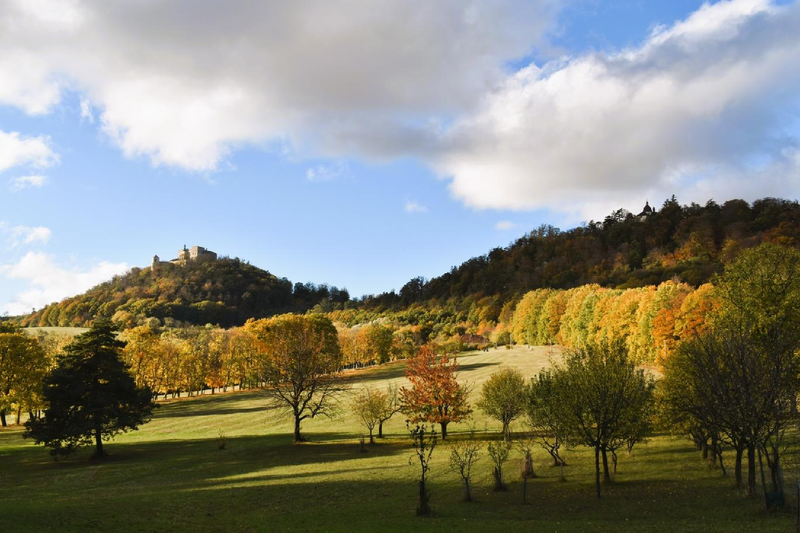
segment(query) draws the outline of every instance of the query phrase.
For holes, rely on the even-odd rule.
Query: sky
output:
[[[800,1],[754,0],[652,2],[647,0],[441,0],[437,2],[326,0],[286,2],[186,0],[6,0],[0,3],[0,314],[20,314],[83,291],[130,268],[147,266],[154,254],[170,260],[184,244],[205,246],[221,255],[242,258],[281,277],[345,287],[355,296],[397,289],[414,276],[433,277],[468,259],[509,243],[545,222],[566,229],[623,207],[637,213],[647,200],[657,206],[673,193],[683,203],[774,196],[796,200],[800,184]]]

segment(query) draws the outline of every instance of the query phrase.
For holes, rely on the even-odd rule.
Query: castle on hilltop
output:
[[[217,260],[217,254],[200,246],[195,246],[188,248],[184,245],[183,249],[178,252],[178,257],[168,261],[161,261],[158,255],[154,256],[152,261],[151,268],[154,272],[159,266],[172,265],[186,266],[189,263],[195,263],[213,261]]]

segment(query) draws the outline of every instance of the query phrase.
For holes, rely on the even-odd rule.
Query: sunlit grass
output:
[[[594,498],[591,453],[581,448],[568,451],[567,481],[563,483],[541,449],[534,458],[538,477],[529,484],[530,505],[523,505],[517,451],[505,468],[510,492],[492,493],[491,468],[485,451],[474,472],[475,504],[462,503],[458,476],[448,471],[446,443],[435,450],[430,481],[434,517],[421,519],[414,516],[417,472],[408,462],[411,452],[402,415],[395,418],[385,428],[387,438],[360,454],[358,445],[359,427],[346,408],[333,420],[311,420],[302,427],[312,443],[292,445],[291,422],[278,411],[266,409],[266,398],[257,392],[240,392],[167,402],[141,430],[117,437],[107,448],[112,457],[102,462],[89,462],[89,449],[65,461],[53,462],[46,450],[21,439],[21,431],[13,428],[0,433],[0,531],[447,531],[458,528],[468,531],[644,531],[751,532],[790,531],[794,520],[788,512],[771,514],[763,511],[761,499],[745,499],[719,471],[708,469],[687,441],[661,435],[636,448],[632,457],[621,456],[615,483],[605,488],[602,501]],[[503,365],[516,366],[530,377],[549,364],[550,350],[518,348],[461,356],[461,379],[471,383],[476,395],[481,383]],[[354,372],[351,377],[354,388],[366,382],[383,388],[391,381],[403,385],[403,363]],[[481,439],[498,438],[499,425],[477,412],[473,420]],[[451,439],[466,438],[467,424],[453,425]],[[219,450],[220,434],[225,435],[225,449]]]

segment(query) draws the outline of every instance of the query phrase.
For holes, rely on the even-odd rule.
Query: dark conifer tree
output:
[[[136,429],[148,420],[154,406],[151,391],[145,388],[137,388],[127,366],[120,358],[120,351],[126,344],[117,339],[115,330],[109,320],[98,320],[89,331],[76,337],[58,358],[57,365],[44,381],[43,395],[48,405],[42,418],[33,419],[26,423],[27,430],[25,436],[51,448],[50,454],[56,457],[67,455],[79,448],[94,443],[96,448],[92,458],[104,457],[103,441],[111,438],[118,433]]]

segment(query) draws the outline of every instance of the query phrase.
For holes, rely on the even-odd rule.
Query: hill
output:
[[[591,284],[609,288],[635,288],[675,280],[697,287],[710,281],[741,250],[769,241],[792,245],[800,245],[800,203],[770,197],[750,203],[737,199],[716,203],[682,205],[673,197],[647,215],[635,215],[621,208],[600,221],[592,221],[565,232],[545,224],[510,244],[469,260],[434,279],[415,278],[406,283],[399,292],[392,291],[351,300],[347,291],[323,285],[293,283],[238,259],[222,258],[216,261],[165,266],[154,273],[150,268],[135,268],[84,293],[50,305],[18,321],[25,326],[85,326],[95,315],[112,318],[124,325],[132,325],[146,318],[157,318],[165,325],[214,323],[224,327],[242,324],[250,317],[260,318],[282,312],[333,311],[347,308],[349,312],[336,318],[347,323],[367,322],[387,313],[419,308],[444,312],[448,317],[433,317],[432,322],[461,322],[477,307],[483,309],[480,321],[499,322],[504,305],[518,301],[525,292],[540,288],[568,289]],[[421,323],[414,313],[407,322]]]
[[[400,309],[416,303],[441,304],[451,299],[468,306],[483,297],[495,297],[501,302],[520,297],[525,292],[539,288],[567,289],[589,284],[612,288],[627,288],[655,285],[675,279],[696,287],[706,282],[741,250],[769,241],[792,245],[800,245],[800,204],[795,201],[767,198],[750,203],[743,200],[729,200],[721,205],[711,200],[703,206],[696,204],[681,206],[674,196],[649,215],[635,215],[623,209],[613,212],[602,221],[591,221],[566,232],[545,224],[504,248],[499,247],[482,256],[473,258],[433,279],[416,278],[406,283],[398,293],[394,291],[362,298],[361,306],[368,309]]]
[[[323,301],[342,302],[350,299],[346,291],[324,285],[292,283],[287,278],[279,278],[269,272],[236,258],[222,258],[215,261],[160,266],[155,272],[150,268],[135,268],[95,287],[84,293],[47,306],[21,319],[22,326],[85,326],[96,317],[112,318],[123,325],[131,325],[143,317],[156,318],[166,325],[193,324],[217,324],[224,327],[243,324],[250,317],[260,318],[283,312],[304,312]]]

